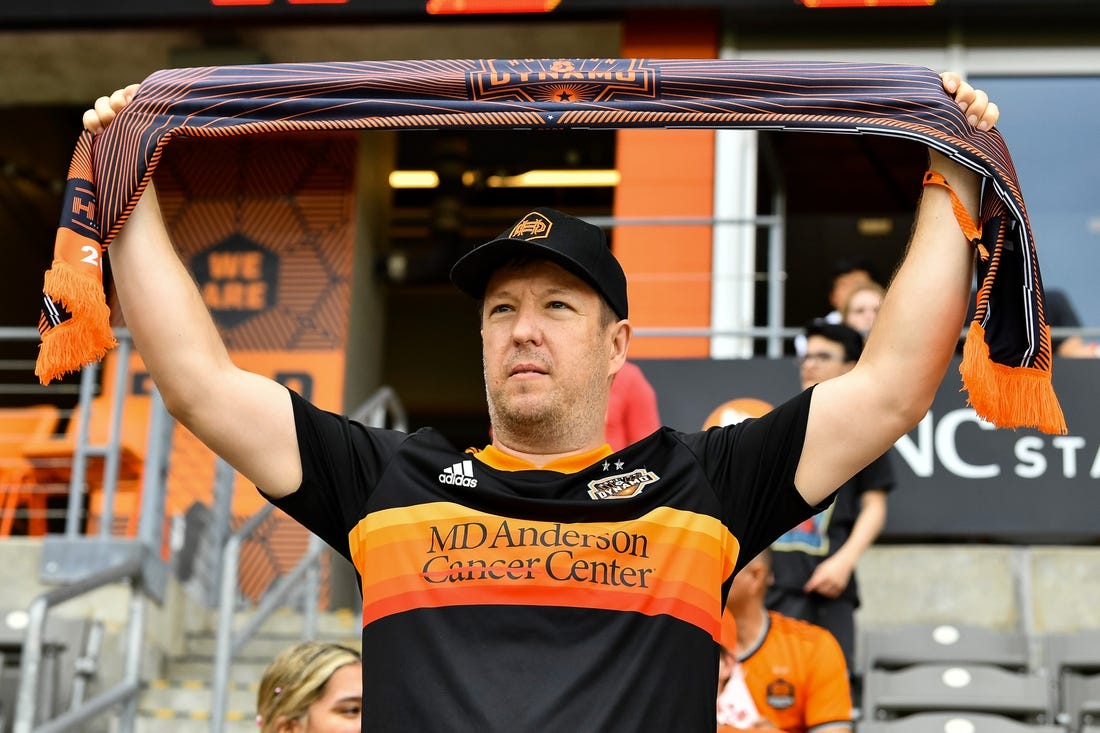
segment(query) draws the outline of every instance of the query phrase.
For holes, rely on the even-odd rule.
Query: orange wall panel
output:
[[[236,364],[285,384],[325,409],[338,411],[342,408],[351,284],[353,238],[351,230],[356,139],[348,136],[320,135],[289,138],[252,138],[206,141],[197,146],[181,140],[167,147],[156,176],[165,219],[182,260],[188,266]],[[181,514],[196,501],[210,505],[214,473],[214,455],[183,427],[177,429],[168,481],[167,512]],[[266,503],[250,483],[239,477],[233,496],[233,514],[246,518]],[[149,393],[148,375],[136,354],[131,389],[137,395]]]
[[[700,225],[618,226],[613,234],[613,246],[628,275],[631,319],[636,328],[708,327],[710,323],[712,253],[712,227]],[[640,129],[619,131],[617,139],[617,167],[622,176],[614,204],[614,215],[619,218],[710,217],[713,211],[714,132],[710,130],[667,130]],[[717,53],[717,18],[710,13],[635,13],[625,24],[622,56],[644,58],[715,58]],[[632,357],[697,357],[709,354],[709,339],[697,337],[637,337],[631,347]]]

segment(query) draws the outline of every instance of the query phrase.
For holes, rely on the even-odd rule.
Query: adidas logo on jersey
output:
[[[442,484],[469,487],[477,487],[477,479],[473,477],[472,460],[465,460],[456,463],[451,466],[446,468],[439,474],[438,479]]]

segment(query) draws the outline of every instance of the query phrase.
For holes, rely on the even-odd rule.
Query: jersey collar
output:
[[[480,461],[493,468],[505,471],[538,470],[546,470],[564,473],[576,473],[590,466],[613,453],[609,443],[589,451],[556,459],[542,466],[538,466],[526,460],[508,454],[490,445],[480,450],[474,449],[469,449]]]

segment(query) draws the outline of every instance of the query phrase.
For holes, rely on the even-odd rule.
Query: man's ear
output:
[[[628,349],[632,334],[632,326],[628,320],[624,319],[611,325],[610,343],[611,347],[610,359],[611,359],[612,374],[617,373],[625,362]]]

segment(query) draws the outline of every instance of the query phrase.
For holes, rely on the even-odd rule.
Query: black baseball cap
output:
[[[879,283],[879,278],[877,269],[874,264],[869,258],[861,257],[846,257],[836,260],[833,265],[832,278],[834,281],[841,276],[856,271],[862,271],[867,273],[871,280]]]
[[[843,324],[831,323],[819,318],[812,321],[805,326],[805,337],[817,335],[841,345],[844,349],[846,362],[857,362],[862,353],[864,344],[863,336],[856,330]]]
[[[450,272],[450,279],[456,287],[475,298],[483,298],[489,280],[495,271],[512,259],[526,257],[547,259],[561,266],[584,280],[601,295],[621,320],[628,316],[627,281],[621,266],[610,250],[603,230],[594,225],[551,208],[537,208],[521,218],[510,228],[494,239],[473,249],[456,262]]]

